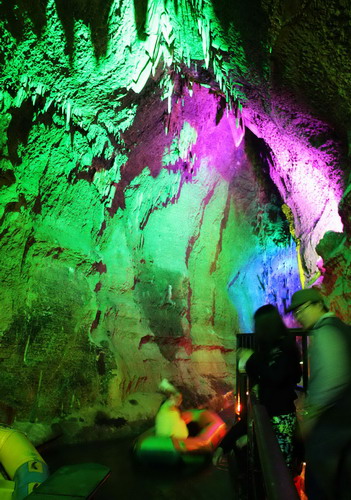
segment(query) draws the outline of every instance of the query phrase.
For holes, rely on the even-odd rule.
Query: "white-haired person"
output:
[[[166,379],[163,379],[159,385],[159,390],[168,397],[161,405],[155,420],[155,430],[156,436],[167,437],[174,437],[180,439],[188,438],[189,432],[186,421],[183,419],[179,408],[182,402],[182,393]]]

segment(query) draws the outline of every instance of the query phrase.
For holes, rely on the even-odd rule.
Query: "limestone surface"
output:
[[[1,115],[0,120],[0,357],[3,369],[0,384],[4,413],[19,420],[49,422],[72,418],[72,434],[85,425],[121,427],[157,411],[155,395],[159,381],[166,376],[183,391],[185,406],[223,405],[235,387],[235,333],[252,331],[252,312],[265,303],[275,303],[283,314],[294,290],[318,283],[331,306],[345,319],[351,320],[349,296],[350,231],[348,135],[350,118],[350,48],[351,10],[347,2],[266,1],[168,0],[45,0],[0,2]]]

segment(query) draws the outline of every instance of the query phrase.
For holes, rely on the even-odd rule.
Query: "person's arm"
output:
[[[246,370],[248,375],[254,382],[260,379],[264,379],[272,387],[279,387],[286,384],[288,380],[293,383],[297,383],[301,377],[296,375],[301,373],[301,369],[298,355],[294,349],[283,346],[277,346],[264,356],[256,351],[246,364]]]
[[[246,371],[247,362],[250,357],[252,357],[253,351],[252,349],[245,348],[241,348],[237,351],[238,363],[238,369],[240,373],[245,373]]]

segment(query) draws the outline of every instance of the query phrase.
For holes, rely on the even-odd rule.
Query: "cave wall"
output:
[[[297,285],[296,247],[280,205],[279,193],[258,175],[259,163],[254,144],[243,140],[243,132],[233,115],[220,110],[221,97],[198,84],[182,89],[169,116],[166,111],[167,102],[160,98],[153,82],[146,88],[132,126],[125,130],[123,137],[129,152],[127,162],[118,169],[121,159],[117,156],[111,160],[90,156],[91,164],[82,163],[80,147],[89,147],[80,131],[57,127],[54,119],[48,124],[34,118],[20,161],[11,168],[12,184],[2,189],[7,201],[4,205],[1,264],[12,272],[4,272],[3,341],[7,377],[2,382],[4,392],[11,383],[16,389],[5,400],[7,405],[18,408],[20,418],[54,418],[59,410],[62,417],[91,407],[124,415],[123,403],[137,393],[153,392],[162,375],[174,379],[188,396],[188,404],[201,404],[233,389],[235,369],[235,332],[251,330],[252,310],[267,301],[279,301],[276,292],[279,281],[286,298]],[[18,373],[22,379],[32,383],[17,385]]]
[[[160,398],[154,394],[159,380],[166,375],[182,388],[187,406],[206,405],[231,393],[235,380],[235,332],[251,331],[253,310],[268,301],[277,305],[282,313],[293,292],[302,285],[319,284],[334,309],[347,319],[350,312],[347,298],[348,238],[348,160],[343,127],[336,127],[338,114],[326,112],[317,79],[307,93],[301,64],[293,71],[290,61],[309,35],[305,25],[314,14],[312,6],[303,1],[300,28],[294,31],[292,20],[298,15],[293,3],[275,2],[271,11],[266,2],[218,2],[122,1],[48,0],[30,4],[19,0],[10,5],[0,4],[3,22],[1,60],[2,67],[0,200],[1,311],[0,315],[3,405],[13,408],[17,418],[31,421],[73,417],[96,423],[102,411],[117,418],[117,425],[155,414]],[[330,23],[330,15],[315,17],[321,25]]]

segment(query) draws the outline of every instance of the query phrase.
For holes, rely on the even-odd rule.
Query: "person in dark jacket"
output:
[[[268,304],[261,307],[254,313],[255,345],[255,350],[247,349],[240,349],[237,354],[239,371],[245,372],[249,375],[250,386],[257,392],[260,403],[265,406],[269,416],[282,453],[289,468],[292,468],[293,456],[293,445],[295,437],[296,423],[296,410],[294,402],[296,398],[295,387],[300,380],[302,373],[300,361],[300,353],[294,337],[290,335],[277,309],[272,305]],[[222,442],[217,452],[214,456],[214,464],[219,460],[222,452],[226,453],[235,446],[239,449],[245,441],[241,438],[246,432],[246,417],[234,425]]]
[[[306,463],[306,490],[309,500],[351,500],[351,328],[329,311],[317,289],[311,288],[297,291],[293,294],[291,304],[288,310],[292,311],[298,322],[307,330],[311,330],[311,340],[309,349],[310,367],[310,372],[307,397],[303,413],[302,428],[305,443]]]
[[[288,331],[277,309],[272,305],[268,304],[259,308],[254,315],[256,349],[252,352],[244,348],[239,354],[240,361],[246,358],[245,369],[252,386],[257,386],[259,402],[266,408],[281,450],[289,468],[292,468],[293,452],[293,445],[296,428],[296,408],[294,402],[297,397],[295,390],[297,384],[300,380],[302,373],[300,361],[300,353],[294,337]]]

